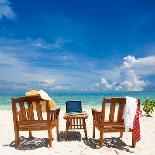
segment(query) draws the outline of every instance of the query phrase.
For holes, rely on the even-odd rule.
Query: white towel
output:
[[[52,100],[45,91],[41,90],[39,90],[39,93],[42,99],[47,100]]]
[[[126,99],[126,104],[123,115],[125,126],[125,131],[129,131],[129,128],[133,129],[133,123],[136,112],[137,106],[137,102],[138,102],[136,98],[131,97],[127,96]]]

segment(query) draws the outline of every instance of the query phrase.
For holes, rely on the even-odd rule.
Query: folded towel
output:
[[[132,130],[132,136],[133,138],[137,143],[140,139],[140,128],[139,115],[141,111],[140,110],[140,104],[139,104],[137,99],[132,97],[127,96],[126,99],[126,103],[123,116],[125,125],[125,131],[128,131],[130,127]]]
[[[132,129],[133,129],[133,125],[134,119],[136,112],[137,108],[137,104],[138,102],[136,98],[131,97],[127,96],[126,99],[126,103],[123,116],[125,125],[125,130],[128,131],[130,127]]]

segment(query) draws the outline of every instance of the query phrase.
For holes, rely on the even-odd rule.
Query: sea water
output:
[[[65,109],[65,102],[71,100],[79,100],[83,103],[82,104],[83,109],[97,108],[101,108],[101,106],[103,98],[114,97],[122,97],[129,96],[137,98],[139,98],[141,102],[141,106],[146,99],[150,98],[155,100],[155,92],[47,92],[52,99],[56,102],[57,106],[63,109]],[[11,98],[15,98],[17,97],[24,96],[24,93],[1,93],[0,96],[0,110],[11,110]]]

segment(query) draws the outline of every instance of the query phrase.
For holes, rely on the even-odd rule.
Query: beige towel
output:
[[[37,91],[38,90],[32,90],[27,92],[26,91],[25,96],[33,96],[40,95],[41,98],[45,100],[49,100],[50,109],[54,108],[55,106],[56,108],[56,103],[51,99],[45,91],[41,90]],[[41,104],[41,108],[44,113],[46,110],[46,106],[45,101],[42,101]],[[36,104],[33,103],[33,109],[36,110]]]

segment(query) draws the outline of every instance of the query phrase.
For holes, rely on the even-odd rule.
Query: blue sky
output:
[[[19,0],[0,0],[0,87],[0,91],[9,90],[13,91],[17,90],[40,89],[55,91],[77,90],[84,91],[144,91],[155,90],[155,28],[155,1],[147,0],[132,0],[128,1],[120,0],[73,0],[48,0],[44,1],[40,0],[33,0],[29,1]]]

